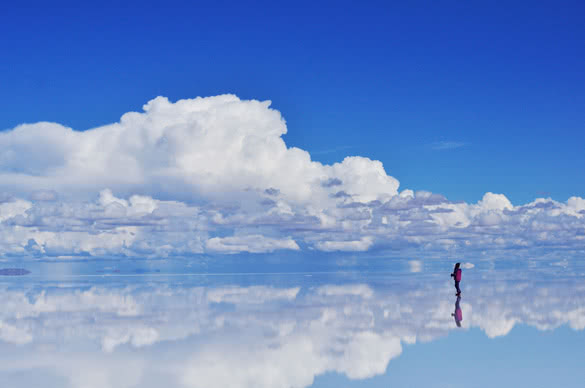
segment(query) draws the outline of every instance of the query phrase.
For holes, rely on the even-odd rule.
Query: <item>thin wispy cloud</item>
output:
[[[439,142],[430,143],[429,146],[431,149],[440,151],[447,150],[451,150],[461,148],[467,145],[467,144],[463,142],[451,141],[437,141]]]

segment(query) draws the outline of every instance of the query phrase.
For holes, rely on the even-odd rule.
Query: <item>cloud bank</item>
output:
[[[84,131],[77,131],[55,123],[24,124],[0,134],[0,255],[31,256],[106,255],[160,257],[206,253],[272,252],[278,250],[364,251],[375,249],[418,249],[427,251],[504,250],[527,250],[554,248],[577,252],[585,251],[585,198],[573,197],[564,203],[542,198],[516,207],[502,194],[486,193],[482,200],[474,204],[453,202],[438,194],[400,190],[398,180],[387,174],[381,162],[358,156],[350,156],[338,163],[327,165],[312,160],[309,152],[293,147],[287,147],[282,137],[288,130],[281,114],[270,107],[270,101],[241,100],[232,94],[171,102],[160,96],[144,105],[144,111],[125,113],[117,123]]]

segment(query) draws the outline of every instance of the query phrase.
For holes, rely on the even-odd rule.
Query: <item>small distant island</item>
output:
[[[21,276],[30,274],[30,271],[20,268],[0,268],[0,276]]]

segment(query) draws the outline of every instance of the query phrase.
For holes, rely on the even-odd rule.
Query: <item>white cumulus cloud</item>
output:
[[[163,97],[158,97],[144,105],[143,111],[123,114],[119,122],[81,132],[55,123],[24,124],[0,134],[0,254],[18,256],[151,256],[162,257],[203,253],[272,252],[276,250],[315,249],[328,252],[380,249],[416,249],[426,252],[517,250],[535,251],[558,247],[567,252],[579,252],[585,249],[585,199],[574,196],[564,203],[542,198],[525,205],[514,205],[502,194],[487,192],[478,203],[453,202],[438,194],[423,191],[399,190],[399,181],[388,174],[381,162],[364,157],[352,156],[330,165],[313,161],[309,152],[286,145],[282,137],[288,131],[284,119],[267,101],[241,100],[233,94],[171,102]]]
[[[257,253],[271,252],[275,250],[282,249],[298,250],[300,249],[297,243],[293,240],[289,238],[281,239],[268,238],[261,235],[246,235],[248,236],[219,237],[214,237],[207,240],[206,245],[207,250],[211,252],[230,253],[246,252]]]

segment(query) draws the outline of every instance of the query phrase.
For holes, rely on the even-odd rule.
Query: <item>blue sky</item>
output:
[[[174,100],[232,92],[244,99],[271,100],[287,121],[286,143],[309,151],[313,159],[328,163],[342,160],[347,155],[365,156],[382,161],[388,173],[401,181],[401,187],[444,194],[450,199],[476,202],[487,190],[504,194],[516,205],[544,195],[560,201],[585,193],[584,112],[585,27],[582,22],[583,2],[465,2],[435,2],[411,4],[388,4],[384,2],[297,2],[288,5],[275,2],[216,2],[212,4],[174,3],[163,6],[137,2],[119,7],[115,2],[92,5],[76,3],[6,5],[0,17],[0,86],[0,128],[9,129],[23,122],[52,121],[81,130],[117,121],[124,112],[139,110],[144,103],[160,94]]]
[[[522,251],[523,256],[550,254],[579,256],[585,252],[584,105],[585,28],[581,19],[585,6],[579,3],[496,4],[444,2],[424,4],[350,3],[248,3],[234,2],[153,4],[137,3],[89,5],[74,3],[11,5],[0,15],[0,107],[0,234],[0,255],[38,257],[118,256],[147,257],[190,256],[205,253],[264,253],[277,251],[360,252],[371,250],[404,254],[410,249],[425,255]]]

